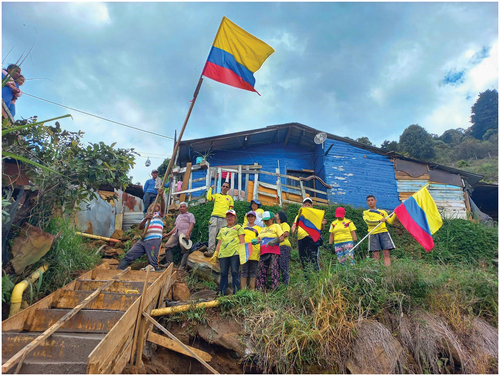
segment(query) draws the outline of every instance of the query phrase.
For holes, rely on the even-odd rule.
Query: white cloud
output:
[[[111,24],[112,21],[109,14],[107,5],[105,3],[93,2],[70,2],[66,3],[62,2],[57,2],[55,3],[34,3],[33,8],[36,14],[48,20],[53,20],[57,19],[57,23],[64,21],[81,26],[91,26],[98,27]]]

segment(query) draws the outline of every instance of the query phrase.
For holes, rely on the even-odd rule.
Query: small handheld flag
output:
[[[246,31],[225,17],[223,17],[213,45],[202,73],[205,76],[219,82],[245,90],[257,92],[254,88],[255,84],[255,79],[253,75],[260,68],[264,62],[275,50],[267,44]]]
[[[324,216],[325,212],[322,210],[306,207],[302,207],[299,211],[297,219],[297,225],[306,231],[316,243],[320,239],[321,235],[321,231],[322,223]]]
[[[401,223],[426,251],[430,252],[434,246],[434,242],[432,236],[443,224],[441,216],[433,199],[425,186],[393,210]]]
[[[253,247],[251,243],[249,243],[239,244],[238,251],[240,259],[240,264],[244,264],[248,261],[251,256],[253,251]]]

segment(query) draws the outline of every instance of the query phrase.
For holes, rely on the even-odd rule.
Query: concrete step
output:
[[[66,362],[52,361],[54,362],[46,361],[34,361],[26,360],[23,364],[19,373],[22,374],[86,374],[87,368],[87,362]],[[13,367],[6,374],[12,374],[15,372],[17,365]]]
[[[108,292],[125,293],[128,291],[138,291],[140,294],[142,291],[144,286],[144,282],[134,281],[115,281],[102,291]],[[109,281],[105,280],[77,279],[74,289],[75,290],[90,291],[94,291],[98,288]],[[148,285],[152,284],[150,282]]]
[[[106,335],[102,333],[59,333],[55,332],[41,344],[27,355],[26,360],[33,361],[63,360],[66,362],[86,362],[89,355]],[[41,332],[24,332],[20,333],[14,332],[2,332],[2,360],[5,362],[43,333]]]
[[[57,330],[59,332],[96,333],[107,333],[118,321],[124,313],[123,311],[97,310],[84,310],[78,312],[61,327]],[[71,310],[69,309],[39,309],[35,311],[31,320],[26,322],[24,330],[33,332],[36,331],[44,331],[57,322],[61,318]]]
[[[102,292],[90,303],[84,309],[105,310],[110,310],[125,311],[140,297],[140,293],[127,294],[123,294],[111,292]],[[94,292],[91,291],[84,291],[62,290],[57,302],[53,303],[53,308],[73,308]]]

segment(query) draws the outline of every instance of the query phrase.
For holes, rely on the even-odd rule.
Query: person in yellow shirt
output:
[[[261,252],[256,288],[260,290],[265,290],[269,272],[271,272],[271,281],[270,290],[274,290],[279,284],[279,271],[278,260],[280,253],[279,243],[284,241],[283,232],[280,226],[274,223],[274,214],[266,210],[263,215],[263,219],[265,227],[261,229],[259,236],[257,240],[261,245],[260,252]]]
[[[390,250],[395,249],[394,243],[386,227],[386,223],[393,225],[396,219],[395,215],[389,217],[388,213],[385,210],[377,209],[376,206],[377,201],[373,195],[367,195],[367,204],[370,209],[363,212],[363,219],[368,226],[368,232],[372,231],[375,227],[381,223],[369,236],[368,243],[369,241],[369,252],[372,252],[375,260],[379,261],[380,251],[383,250],[384,265],[389,266],[391,265],[390,254]]]
[[[240,289],[239,276],[239,268],[240,266],[238,248],[240,244],[244,244],[245,232],[242,226],[237,223],[237,218],[235,210],[228,210],[226,213],[227,226],[222,228],[217,236],[218,242],[216,250],[210,261],[214,266],[218,258],[220,266],[220,294],[224,296],[228,285],[229,268],[231,270],[233,289],[233,295]]]
[[[251,290],[254,290],[256,286],[256,280],[258,268],[258,264],[260,259],[260,245],[258,244],[252,245],[253,250],[249,260],[245,264],[241,265],[240,272],[240,279],[241,289],[247,287]],[[261,230],[261,227],[255,224],[256,214],[254,211],[250,211],[245,214],[246,221],[246,225],[244,225],[245,237],[245,243],[251,243],[253,239],[257,239]]]
[[[298,216],[296,216],[293,224],[291,228],[292,235],[297,231],[298,247],[299,252],[299,256],[302,266],[305,272],[307,267],[311,268],[315,271],[320,271],[319,260],[319,251],[320,241],[316,242],[308,234],[304,229],[297,225]],[[303,201],[303,207],[312,207],[313,202],[311,198],[307,197]],[[321,230],[323,230],[325,224],[328,222],[323,218]],[[305,276],[308,278],[308,274],[306,272]]]
[[[264,223],[262,221],[262,216],[264,212],[264,210],[260,208],[261,204],[257,199],[252,199],[250,203],[250,205],[249,210],[254,212],[256,213],[256,217],[255,224],[260,227],[264,227]],[[246,226],[247,222],[247,218],[245,217],[244,221],[243,226]]]
[[[289,266],[291,255],[291,244],[289,238],[290,231],[290,227],[287,221],[287,217],[285,212],[281,211],[276,214],[276,221],[280,226],[283,232],[284,241],[279,244],[280,250],[280,255],[278,260],[280,273],[281,275],[281,280],[284,285],[288,285],[289,281]]]
[[[329,239],[329,244],[328,249],[332,252],[332,242],[333,244],[338,261],[341,265],[345,265],[346,258],[350,259],[351,264],[354,264],[354,253],[352,250],[354,246],[354,241],[357,241],[356,228],[353,222],[345,217],[345,209],[342,207],[337,207],[335,214],[336,220],[331,223],[329,231],[330,234]]]
[[[208,248],[204,255],[207,257],[213,257],[217,236],[221,228],[227,225],[226,216],[226,212],[234,207],[234,203],[233,198],[229,195],[227,193],[230,187],[228,182],[223,182],[220,194],[211,194],[216,185],[212,185],[207,192],[207,201],[214,201],[214,206],[209,223],[209,237]]]

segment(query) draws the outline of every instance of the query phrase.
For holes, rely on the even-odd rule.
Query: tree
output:
[[[480,94],[476,102],[472,108],[471,123],[473,124],[469,130],[471,135],[478,140],[482,140],[485,133],[490,129],[498,130],[498,92],[495,90],[487,90]]]
[[[440,140],[447,144],[454,146],[458,145],[462,140],[463,136],[463,133],[458,129],[450,129],[443,132],[443,134],[439,137],[439,141]]]
[[[368,137],[361,137],[355,140],[356,141],[363,144],[370,146],[373,146],[372,142],[370,141]]]
[[[158,169],[158,176],[163,179],[164,176],[166,172],[168,165],[170,161],[170,158],[166,158],[162,163],[157,169]]]
[[[422,127],[417,124],[413,124],[406,128],[401,136],[399,141],[400,151],[407,153],[410,156],[419,159],[424,160],[433,158],[435,154],[434,147],[434,143],[430,134]]]
[[[381,149],[382,149],[389,152],[389,151],[393,151],[396,152],[399,150],[399,146],[397,141],[394,141],[384,140],[382,144],[381,145]]]

